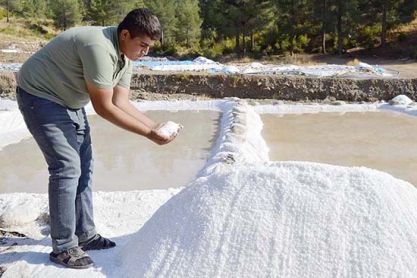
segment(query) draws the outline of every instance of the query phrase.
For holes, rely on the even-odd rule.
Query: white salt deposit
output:
[[[6,53],[17,53],[18,51],[18,49],[1,49],[1,52]]]
[[[391,99],[389,103],[392,105],[408,105],[412,103],[413,101],[408,97],[404,95],[399,95]]]
[[[0,63],[0,71],[10,71],[15,72],[19,71],[19,70],[22,65],[23,64],[17,63],[7,63],[9,64],[4,63]]]
[[[416,107],[390,105],[383,103],[360,105],[288,105],[250,106],[236,99],[226,101],[204,102],[143,102],[135,105],[147,109],[210,109],[223,111],[219,136],[211,152],[211,157],[197,179],[182,191],[148,191],[150,198],[143,198],[142,192],[95,193],[96,223],[100,232],[115,239],[118,245],[115,249],[89,253],[96,262],[96,268],[79,271],[58,267],[48,262],[48,254],[51,250],[49,238],[29,246],[21,245],[7,251],[0,262],[8,268],[2,277],[215,277],[417,277],[417,189],[410,184],[384,173],[365,168],[345,167],[303,162],[269,162],[268,149],[261,135],[262,123],[258,114],[266,112],[285,113],[352,111],[377,111],[381,109],[392,109],[410,114],[416,113]],[[25,224],[13,221],[13,213],[5,212],[13,207],[17,218],[27,209],[13,206],[28,195],[4,195],[0,196],[0,212],[15,231]],[[44,229],[36,214],[45,213],[46,195],[41,195],[38,202],[21,202],[20,206],[30,206],[36,212],[21,221],[37,223],[33,229]],[[4,125],[12,133],[23,128]],[[16,111],[1,112],[10,116]]]
[[[7,111],[15,110],[18,107],[16,101],[14,101],[5,99],[0,101],[0,112]]]
[[[167,122],[163,124],[158,130],[161,135],[168,138],[178,133],[183,127],[183,126],[177,123],[170,121]]]
[[[309,163],[266,163],[229,165],[207,177],[202,177],[163,205],[147,223],[129,241],[118,256],[121,266],[115,273],[126,273],[128,277],[413,277],[417,274],[417,232],[417,192],[414,187],[384,173],[362,168],[349,168]]]
[[[361,63],[355,66],[339,65],[328,64],[324,65],[313,65],[303,66],[287,64],[275,65],[277,64],[262,64],[258,62],[254,62],[247,65],[228,65],[219,63],[204,57],[199,57],[191,61],[169,61],[163,58],[158,60],[154,58],[144,59],[134,65],[156,71],[181,71],[208,72],[228,74],[266,74],[289,75],[300,75],[316,77],[333,77],[344,76],[356,78],[364,77],[368,78],[377,77],[395,77],[400,74],[394,71],[385,69],[379,66]],[[22,64],[0,64],[0,71],[18,71]]]
[[[27,129],[22,116],[20,112],[15,108],[10,111],[6,111],[0,112],[0,151],[4,147],[9,144],[16,143],[25,138],[29,137],[31,135]],[[2,105],[8,107],[12,107],[12,105]]]

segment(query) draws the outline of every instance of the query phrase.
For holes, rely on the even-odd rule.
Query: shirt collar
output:
[[[117,29],[117,27],[115,26],[112,27],[113,35],[113,44],[117,52],[118,58],[120,60],[124,62],[126,61],[126,58],[120,50],[119,43],[119,39]]]

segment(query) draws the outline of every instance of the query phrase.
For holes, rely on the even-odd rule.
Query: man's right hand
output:
[[[167,144],[175,139],[178,134],[179,133],[174,133],[169,137],[162,135],[159,131],[159,129],[165,124],[163,123],[156,125],[146,137],[155,143],[159,145],[163,145]]]
[[[97,114],[116,125],[124,129],[146,137],[157,144],[162,145],[169,143],[177,136],[177,132],[168,137],[163,135],[159,130],[163,124],[159,124],[153,127],[148,126],[152,121],[148,120],[143,122],[144,117],[136,117],[128,113],[113,103],[113,97],[114,91],[111,89],[98,88],[89,82],[86,82],[92,104]]]

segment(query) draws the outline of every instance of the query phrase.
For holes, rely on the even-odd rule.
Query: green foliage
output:
[[[235,37],[235,42],[236,50],[245,52],[247,48],[246,43],[241,42],[244,38],[271,26],[273,25],[274,7],[272,1],[258,0],[234,0],[228,1],[215,0],[211,1],[202,1],[202,7],[208,11],[203,12],[205,16],[203,26],[207,28],[211,28],[215,30],[224,37]]]
[[[119,1],[107,0],[90,0],[90,2],[87,10],[87,14],[90,19],[92,19],[95,25],[100,25],[104,26],[108,24],[113,23],[116,15],[114,12],[116,8],[120,3]]]
[[[361,45],[367,48],[372,48],[376,46],[380,43],[379,38],[379,36],[381,32],[381,26],[380,24],[376,24],[372,26],[366,26],[360,30],[359,31],[359,38],[361,42]]]
[[[398,36],[398,41],[401,42],[406,41],[408,37],[406,34],[400,33]]]
[[[56,26],[65,30],[71,27],[80,22],[81,17],[80,12],[80,8],[77,0],[56,0],[51,2],[50,6],[52,13],[53,18]]]
[[[3,20],[1,19],[6,18],[7,14],[7,10],[5,8],[1,7],[0,8],[0,20]]]
[[[178,18],[176,31],[175,36],[175,41],[182,46],[188,47],[192,47],[196,49],[199,43],[201,32],[201,27],[202,19],[200,18],[198,0],[177,0],[176,7],[176,13]]]
[[[182,55],[191,56],[200,54],[213,58],[234,52],[239,55],[270,54],[313,52],[323,51],[334,52],[354,47],[372,48],[380,45],[395,28],[416,18],[417,0],[246,0],[120,0],[116,1],[106,0],[0,0],[0,19],[6,17],[8,10],[12,22],[20,17],[31,18],[32,22],[26,26],[28,33],[43,36],[52,36],[50,30],[41,23],[33,19],[53,18],[56,26],[62,29],[66,29],[76,24],[117,25],[132,8],[146,7],[152,10],[160,19],[163,29],[163,38],[153,52],[164,55]],[[398,41],[408,39],[405,35],[399,34]],[[413,55],[414,49],[406,50],[402,50]],[[14,30],[19,33],[26,32],[22,30]],[[397,47],[391,45],[386,47]]]
[[[46,16],[47,8],[47,1],[45,0],[24,0],[26,1],[22,1],[22,7],[21,5],[22,10],[22,14],[26,17],[29,17],[42,18]]]
[[[176,15],[176,2],[171,0],[146,0],[145,3],[146,7],[152,10],[154,14],[158,17],[163,27],[163,45],[168,46],[172,46],[176,43],[175,39],[175,35],[178,31],[178,19]]]
[[[202,54],[202,55],[211,59],[214,59],[223,55],[223,51],[224,47],[222,44],[217,43],[211,48],[207,48],[203,47]]]

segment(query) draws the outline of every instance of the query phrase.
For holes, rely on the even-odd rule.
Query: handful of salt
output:
[[[183,127],[183,126],[174,122],[170,121],[166,122],[158,129],[158,131],[161,135],[166,137],[170,137],[175,134],[179,132]]]

